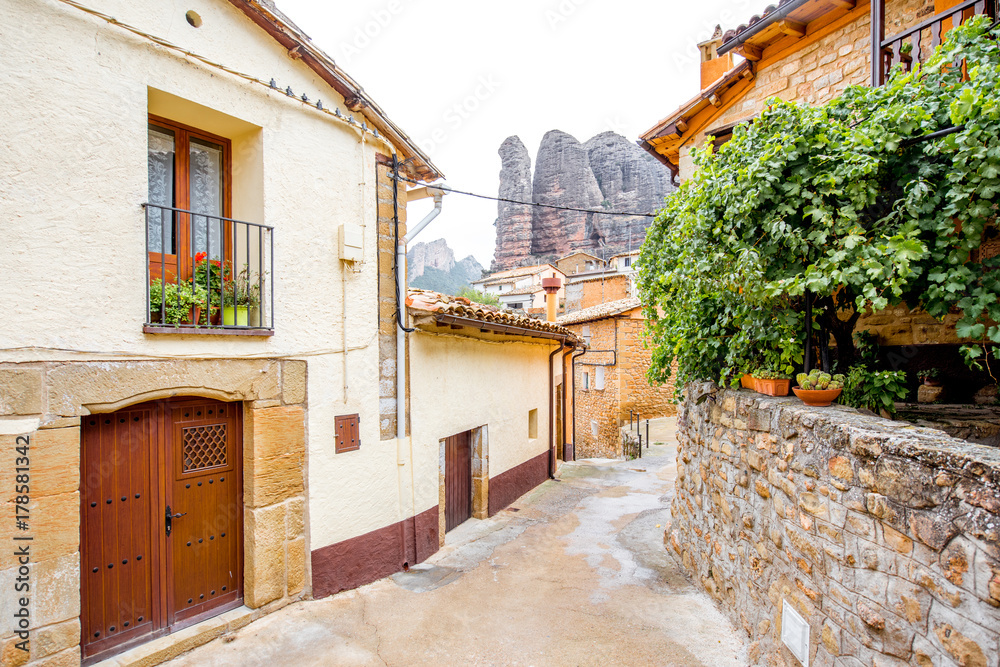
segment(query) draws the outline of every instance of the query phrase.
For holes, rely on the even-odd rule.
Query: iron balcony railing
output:
[[[947,29],[960,25],[973,16],[985,14],[995,19],[997,15],[997,0],[967,0],[939,13],[920,23],[902,32],[888,38],[885,37],[885,0],[874,0],[872,16],[873,53],[872,62],[872,85],[877,87],[884,84],[892,67],[902,63],[906,70],[910,71],[915,63],[922,63],[931,55],[936,47],[943,43]]]
[[[255,330],[274,331],[273,227],[157,204],[145,203],[147,261],[146,266],[146,329],[243,333],[251,333]]]

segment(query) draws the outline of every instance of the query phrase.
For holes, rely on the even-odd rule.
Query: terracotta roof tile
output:
[[[766,20],[777,10],[796,0],[779,0],[778,3],[767,6],[760,14],[752,16],[747,22],[727,31],[723,34],[722,39],[724,44],[733,40],[740,34],[744,32],[758,23]]]
[[[558,319],[557,323],[561,325],[566,325],[606,318],[623,313],[641,306],[639,298],[629,297],[629,298],[608,302],[578,311],[572,312]]]
[[[543,288],[539,285],[530,286],[501,293],[497,296],[524,295],[534,294],[543,290]]]
[[[486,284],[499,281],[505,279],[535,274],[551,268],[561,274],[563,272],[551,264],[543,264],[524,267],[520,267],[494,273],[482,279],[472,282],[475,284]]]
[[[566,336],[574,342],[583,343],[573,332],[558,324],[533,318],[494,306],[475,303],[465,298],[443,294],[427,290],[409,289],[406,301],[407,307],[416,311],[460,317],[486,323],[499,324]]]

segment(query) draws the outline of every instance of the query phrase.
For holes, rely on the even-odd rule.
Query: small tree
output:
[[[466,298],[475,303],[487,305],[501,306],[499,298],[495,295],[479,291],[471,287],[462,287],[456,292],[455,296]]]
[[[1000,258],[978,262],[975,254],[987,226],[995,222],[997,194],[1000,190],[1000,53],[986,17],[978,17],[953,30],[928,63],[910,73],[897,69],[883,88],[849,87],[840,98],[818,107],[772,99],[755,122],[737,127],[730,142],[715,151],[710,144],[693,153],[697,170],[668,201],[647,233],[639,266],[639,286],[655,350],[649,379],[663,382],[677,360],[680,384],[693,379],[730,379],[754,363],[776,366],[788,373],[802,360],[806,304],[812,305],[820,342],[834,336],[842,372],[854,361],[853,331],[861,314],[904,302],[942,319],[948,312],[959,312],[958,334],[969,341],[962,349],[970,366],[988,359],[988,344],[1000,342]]]

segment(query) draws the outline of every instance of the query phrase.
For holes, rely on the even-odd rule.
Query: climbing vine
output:
[[[790,374],[803,360],[806,298],[811,301],[818,341],[835,337],[839,367],[843,371],[855,361],[852,334],[861,313],[903,303],[942,319],[949,312],[959,313],[958,334],[969,342],[961,348],[968,364],[975,367],[988,360],[988,344],[1000,342],[1000,257],[981,262],[976,252],[995,218],[1000,187],[1000,51],[987,19],[979,16],[954,29],[928,62],[909,73],[897,68],[883,88],[850,87],[837,99],[818,107],[772,99],[754,123],[737,126],[730,141],[716,150],[710,144],[694,151],[695,172],[667,201],[647,235],[638,266],[638,281],[654,353],[649,379],[663,382],[677,362],[679,386],[693,379],[734,380],[751,365],[764,365]]]

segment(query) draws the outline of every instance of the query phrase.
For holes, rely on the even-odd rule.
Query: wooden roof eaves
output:
[[[408,159],[411,173],[420,180],[431,181],[443,178],[443,174],[407,134],[386,116],[384,112],[347,73],[340,69],[330,57],[312,44],[307,36],[266,0],[228,0],[232,4],[286,49],[293,58],[300,59],[338,93],[343,97],[349,110],[362,113],[380,133],[390,141],[402,155],[403,161]]]

